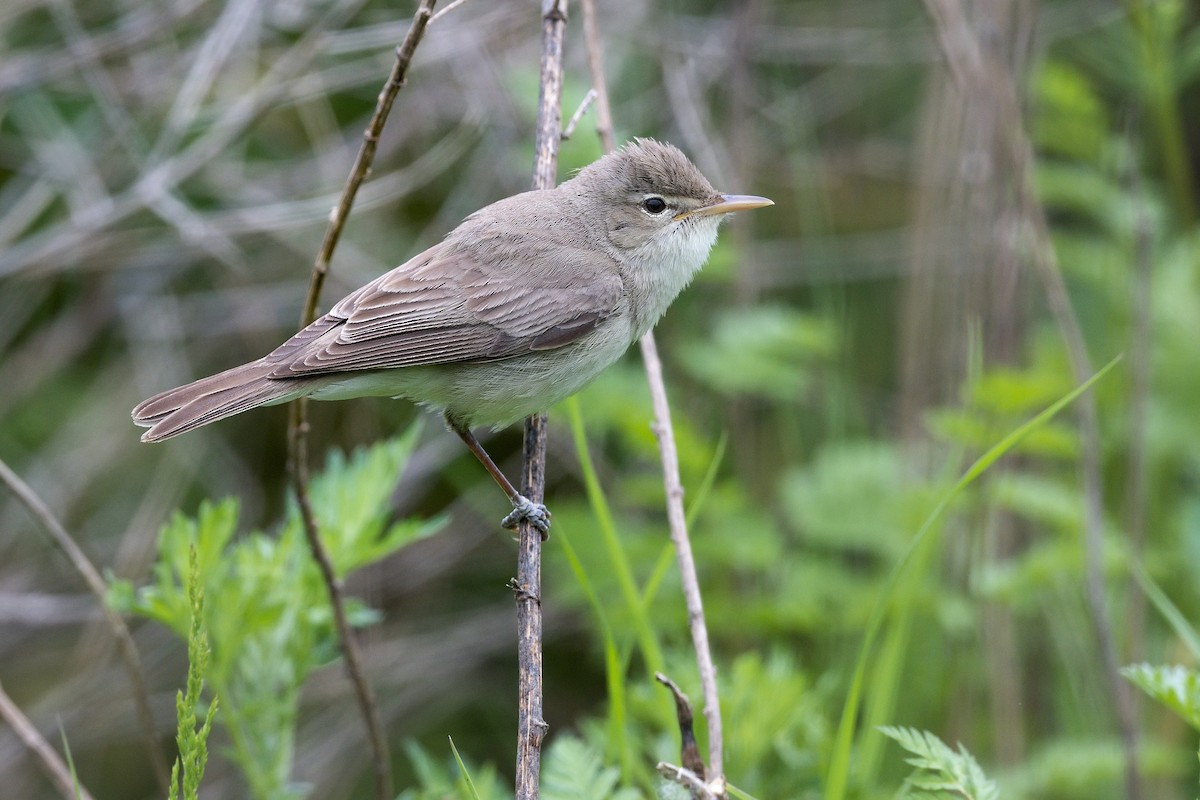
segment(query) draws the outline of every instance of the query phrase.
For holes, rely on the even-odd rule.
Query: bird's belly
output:
[[[416,366],[361,374],[346,373],[312,393],[312,398],[320,400],[367,396],[387,396],[402,397],[435,410],[448,412],[457,420],[469,426],[503,426],[547,408],[578,391],[624,354],[630,343],[630,334],[623,330],[617,333],[609,326],[601,336],[594,332],[569,345],[493,361]],[[605,325],[627,327],[626,320],[609,319]]]

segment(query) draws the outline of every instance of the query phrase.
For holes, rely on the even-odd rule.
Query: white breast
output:
[[[721,217],[693,217],[670,226],[631,253],[628,258],[626,280],[630,292],[634,313],[634,339],[638,338],[655,325],[678,295],[690,282],[705,262],[716,240]]]

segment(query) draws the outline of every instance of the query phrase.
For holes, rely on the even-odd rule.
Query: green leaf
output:
[[[916,768],[899,796],[932,800],[999,800],[999,790],[995,783],[989,779],[973,756],[960,744],[958,750],[954,750],[933,734],[912,728],[884,726],[879,728],[880,732],[896,741],[913,756],[905,760]]]
[[[680,354],[682,365],[696,378],[717,391],[727,395],[752,394],[790,403],[806,391],[809,383],[809,370],[814,362],[827,358],[835,349],[835,329],[828,320],[804,314],[785,307],[758,306],[751,309],[737,309],[722,312],[713,324],[711,338],[688,343]]]
[[[555,738],[546,754],[543,764],[541,796],[545,800],[640,800],[640,794],[634,789],[617,787],[619,771],[616,767],[605,767],[599,753],[577,738],[570,736]]]
[[[453,741],[453,737],[448,737],[449,743],[462,778],[466,784],[472,800],[480,800],[480,797],[471,778],[470,774]]]
[[[1156,700],[1177,713],[1195,729],[1200,730],[1200,673],[1192,669],[1181,666],[1155,666],[1143,663],[1122,668],[1121,674]]]

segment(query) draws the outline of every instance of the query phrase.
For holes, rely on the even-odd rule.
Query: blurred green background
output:
[[[1126,357],[1097,387],[1107,623],[1120,662],[1191,663],[1192,657],[1131,576],[1139,560],[1189,620],[1200,606],[1200,237],[1195,226],[1200,132],[1200,14],[1186,2],[986,0],[957,3],[986,54],[989,80],[965,81],[946,67],[932,17],[921,3],[884,0],[601,1],[600,22],[618,140],[649,135],[679,144],[720,190],[771,196],[777,206],[729,222],[709,264],[658,327],[689,500],[698,497],[692,536],[724,695],[730,780],[761,798],[819,797],[863,628],[885,578],[942,492],[980,453],[1075,386],[1062,332],[1049,311],[1013,133],[1028,135],[1051,240],[1094,366]],[[140,445],[128,409],[149,394],[260,356],[294,331],[316,249],[414,5],[353,0],[8,0],[0,10],[0,457],[29,482],[98,565],[137,586],[148,582],[159,530],[176,508],[191,516],[204,498],[238,497],[243,531],[274,527],[285,509],[285,409],[260,409],[159,446]],[[868,680],[850,796],[891,798],[909,769],[869,724],[911,725],[966,744],[1011,798],[1125,798],[1114,701],[1086,600],[1081,444],[1072,409],[1039,429],[963,495],[898,589]],[[444,529],[351,576],[348,591],[382,613],[361,635],[403,788],[420,780],[413,742],[442,764],[449,734],[468,760],[510,775],[515,727],[514,543],[497,525],[506,502],[456,438],[407,403],[373,399],[311,406],[313,461],[424,425],[389,502],[394,517],[450,515]],[[529,187],[540,28],[537,2],[472,0],[435,22],[421,45],[335,259],[323,306],[428,246],[479,206]],[[82,781],[99,799],[157,797],[124,675],[96,603],[11,494],[0,489],[0,682],[53,743],[66,734]],[[554,736],[575,731],[605,753],[606,681],[592,591],[621,642],[636,636],[583,482],[566,409],[552,409],[547,501],[558,525],[546,548],[546,716]],[[578,396],[588,447],[639,584],[655,577],[668,537],[647,391],[636,351]],[[302,694],[293,777],[320,798],[369,797],[368,754],[350,688],[336,663],[315,672]],[[1195,797],[1196,735],[1148,700],[1138,706],[1143,797]],[[637,771],[678,757],[668,702],[635,649],[624,675]],[[134,620],[157,723],[169,740],[186,647],[159,623]],[[672,675],[700,703],[678,582],[671,565],[649,611]],[[57,796],[15,735],[0,725],[0,795],[19,799]],[[567,29],[565,117],[589,89],[578,3]],[[246,796],[217,731],[204,798]],[[561,149],[559,177],[601,155],[590,113]],[[516,428],[487,442],[509,475],[518,474],[520,437]],[[569,540],[592,582],[585,588],[562,547]],[[1023,115],[1003,112],[1013,86]]]

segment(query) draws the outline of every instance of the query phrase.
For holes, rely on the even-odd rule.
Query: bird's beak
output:
[[[681,220],[690,216],[704,216],[723,215],[738,211],[751,209],[774,205],[772,200],[762,197],[750,195],[727,195],[719,195],[719,201],[699,208],[683,212],[676,216],[675,220]]]

